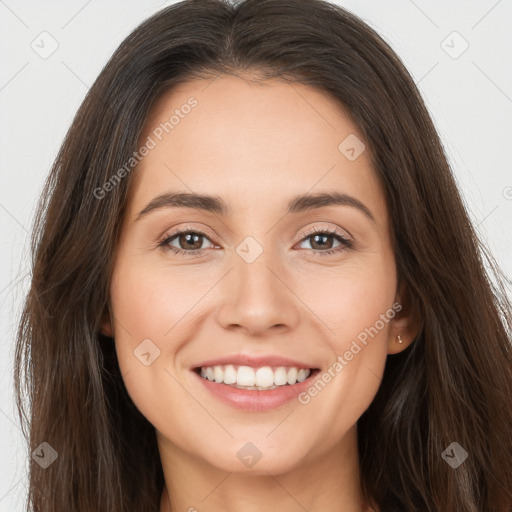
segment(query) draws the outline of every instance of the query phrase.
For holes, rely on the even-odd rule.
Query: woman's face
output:
[[[279,473],[313,462],[328,452],[338,452],[355,442],[356,422],[377,393],[387,354],[407,347],[411,332],[400,303],[387,207],[359,130],[326,94],[308,86],[272,81],[263,86],[236,77],[219,77],[212,81],[200,80],[183,83],[159,99],[149,115],[139,143],[141,160],[134,174],[111,284],[112,321],[104,324],[105,331],[113,335],[123,379],[133,402],[156,429],[161,450],[171,457],[180,454],[229,472]],[[338,198],[338,202],[318,200],[321,193]],[[214,196],[214,199],[193,199],[191,195]],[[407,343],[395,344],[398,333]]]

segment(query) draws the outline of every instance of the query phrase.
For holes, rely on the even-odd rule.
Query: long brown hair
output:
[[[188,0],[167,7],[144,22],[121,43],[89,91],[68,132],[49,175],[38,207],[32,238],[32,281],[20,321],[15,354],[15,391],[20,420],[32,454],[44,441],[54,449],[58,458],[45,469],[31,457],[27,509],[36,512],[158,511],[164,482],[154,428],[134,406],[124,386],[112,340],[100,334],[100,321],[109,307],[109,283],[132,172],[116,182],[106,194],[102,188],[133,155],[148,111],[162,92],[187,79],[252,71],[263,79],[272,78],[315,86],[339,102],[361,130],[388,203],[399,279],[405,284],[422,320],[420,332],[410,347],[389,358],[378,394],[358,422],[362,489],[368,501],[377,504],[383,512],[487,512],[512,510],[512,400],[511,305],[503,288],[504,276],[477,237],[459,193],[438,136],[414,82],[397,56],[376,32],[346,10],[322,0]],[[441,455],[454,441],[469,454],[456,470]]]

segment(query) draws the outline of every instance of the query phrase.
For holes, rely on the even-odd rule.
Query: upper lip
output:
[[[289,358],[276,355],[258,355],[242,354],[238,353],[204,361],[194,366],[194,368],[209,367],[219,365],[226,365],[230,364],[235,365],[242,365],[254,367],[261,367],[266,366],[277,367],[282,366],[309,369],[315,368],[312,365]]]

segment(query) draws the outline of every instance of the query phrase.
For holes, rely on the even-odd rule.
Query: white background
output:
[[[0,511],[21,512],[24,505],[28,456],[15,415],[12,385],[12,363],[14,355],[14,334],[22,299],[29,282],[28,238],[38,195],[67,129],[86,92],[116,47],[141,21],[162,7],[175,2],[144,1],[52,0],[44,2],[0,0],[0,134],[1,140],[0,165],[0,393]],[[508,276],[512,276],[512,183],[511,160],[512,128],[512,0],[395,0],[391,1],[343,0],[337,2],[361,17],[385,38],[403,60],[418,84],[436,124],[474,223]],[[38,42],[44,30],[59,43],[57,50],[45,60],[30,47]],[[464,42],[455,31],[470,45],[458,58],[452,58],[446,51],[459,52]]]

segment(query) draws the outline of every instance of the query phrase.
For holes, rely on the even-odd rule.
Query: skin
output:
[[[194,96],[199,104],[142,160],[133,176],[109,293],[113,315],[105,319],[102,330],[113,337],[125,385],[135,405],[155,428],[166,481],[160,511],[254,512],[264,510],[324,512],[329,511],[360,512],[367,509],[360,492],[356,423],[377,393],[387,356],[407,348],[416,334],[417,322],[397,278],[386,201],[372,167],[368,148],[352,162],[337,147],[350,133],[364,139],[346,113],[325,93],[309,86],[272,81],[262,85],[250,83],[247,77],[222,76],[211,80],[190,80],[165,93],[153,107],[140,138],[141,145],[157,126]],[[202,361],[234,353],[279,355],[305,361],[325,372],[363,330],[376,322],[397,301],[403,307],[306,406],[295,400],[267,412],[240,411],[222,402],[207,391],[190,369]],[[156,209],[136,220],[140,211],[159,193],[173,191],[220,195],[233,211],[227,216],[181,207]],[[337,205],[304,212],[284,214],[288,199],[299,194],[333,191],[349,194],[368,206],[376,221],[352,206]],[[204,251],[199,257],[175,254],[157,242],[181,226],[206,233],[195,245]],[[337,229],[354,241],[353,247],[325,257],[320,252],[341,246],[335,237],[328,237],[322,247],[305,231],[312,228]],[[254,262],[248,264],[235,250],[248,235],[254,238],[264,250]],[[147,367],[133,353],[143,339],[151,339],[161,354]],[[251,469],[240,462],[236,453],[250,441],[263,455]],[[178,236],[169,245],[188,250]],[[405,343],[396,343],[399,334]]]

